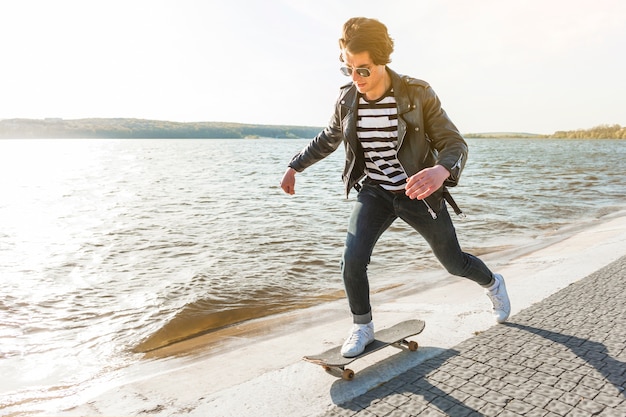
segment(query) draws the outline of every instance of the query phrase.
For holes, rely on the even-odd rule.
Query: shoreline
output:
[[[248,319],[221,327],[204,331],[197,334],[184,337],[180,340],[144,351],[137,349],[137,353],[143,354],[146,359],[159,359],[180,355],[187,355],[197,353],[199,349],[215,349],[219,350],[224,338],[252,336],[260,336],[264,334],[271,334],[273,329],[277,324],[297,319],[299,310],[304,312],[313,308],[317,305],[345,300],[344,291],[330,292],[320,296],[321,303],[307,305]],[[590,227],[595,223],[604,221],[615,216],[621,216],[620,212],[603,215],[599,218],[571,224],[558,229],[544,231],[542,235],[533,237],[525,236],[518,236],[508,243],[492,247],[493,251],[481,252],[471,248],[469,252],[478,256],[482,259],[488,260],[489,266],[498,265],[506,265],[506,261],[530,253],[535,252],[565,239]],[[408,293],[416,293],[427,290],[434,286],[440,285],[448,279],[455,280],[456,278],[450,277],[440,268],[430,269],[407,270],[400,272],[402,278],[407,277],[406,283],[399,283],[398,278],[390,279],[377,276],[375,282],[370,282],[372,294],[394,290],[399,291],[408,290],[404,287],[409,286]],[[626,217],[626,209],[621,213]],[[415,276],[420,276],[416,281]]]
[[[334,404],[344,402],[390,379],[395,375],[495,325],[490,313],[488,301],[481,289],[471,282],[449,276],[445,271],[430,271],[425,274],[428,285],[402,285],[371,294],[376,326],[379,330],[405,319],[419,317],[427,322],[425,331],[417,337],[421,347],[415,355],[388,349],[355,362],[352,368],[358,373],[354,381],[346,383],[301,360],[302,355],[317,353],[342,342],[351,321],[344,298],[313,307],[246,322],[161,349],[159,353],[118,372],[112,379],[100,381],[73,397],[42,404],[40,416],[135,415],[141,413],[157,416],[185,414],[230,416],[266,415],[314,416],[321,414]],[[622,211],[557,232],[541,241],[525,247],[480,255],[493,270],[504,274],[512,303],[512,315],[597,270],[624,255],[626,244],[626,212]],[[12,415],[23,415],[15,408]]]

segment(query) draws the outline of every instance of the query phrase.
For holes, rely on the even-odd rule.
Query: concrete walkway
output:
[[[502,417],[531,416],[551,417],[626,416],[626,255],[600,270],[514,315],[507,324],[495,326],[422,363],[382,385],[346,403],[329,410],[324,416],[388,416],[392,417],[413,416],[498,416]]]

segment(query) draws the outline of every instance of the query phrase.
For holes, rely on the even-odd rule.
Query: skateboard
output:
[[[345,380],[350,381],[354,378],[355,372],[345,366],[358,359],[391,345],[398,348],[407,348],[411,351],[416,351],[418,347],[418,343],[414,341],[409,341],[405,338],[416,335],[422,332],[425,326],[424,321],[418,320],[408,320],[399,323],[391,327],[375,332],[375,340],[366,347],[364,352],[355,357],[349,358],[343,357],[340,352],[341,346],[334,347],[318,355],[304,356],[303,360],[322,366],[328,372],[332,374],[338,374]]]

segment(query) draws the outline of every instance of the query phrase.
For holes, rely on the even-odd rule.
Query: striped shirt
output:
[[[357,134],[364,151],[367,177],[374,183],[387,190],[394,191],[403,190],[407,177],[397,157],[398,131],[398,118],[396,101],[391,88],[384,96],[375,101],[368,101],[362,95],[359,100],[357,127]]]

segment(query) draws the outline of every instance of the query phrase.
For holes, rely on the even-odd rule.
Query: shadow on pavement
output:
[[[390,406],[380,400],[401,391],[406,398],[409,394],[415,394],[419,401],[414,403],[408,402],[403,405],[406,410],[417,411],[423,410],[428,406],[440,410],[448,416],[483,415],[468,404],[464,404],[462,397],[456,399],[454,393],[449,393],[430,383],[426,377],[430,373],[438,368],[448,360],[458,355],[458,351],[451,349],[432,349],[438,353],[434,356],[412,367],[406,372],[388,382],[382,384],[368,392],[342,404],[338,404],[338,409],[356,413],[365,408],[376,415],[385,415],[392,411],[383,408]],[[352,382],[336,381],[331,389],[331,396],[336,405],[345,393],[346,385]],[[368,376],[365,371],[360,373],[364,379]],[[376,372],[376,366],[372,366],[371,372]],[[401,360],[395,356],[388,360]],[[382,407],[378,411],[377,407]]]
[[[594,368],[624,396],[626,397],[625,389],[626,379],[626,363],[620,361],[610,356],[607,348],[604,344],[594,341],[530,326],[516,323],[505,323],[506,326],[526,331],[562,345],[567,348],[582,360]]]

